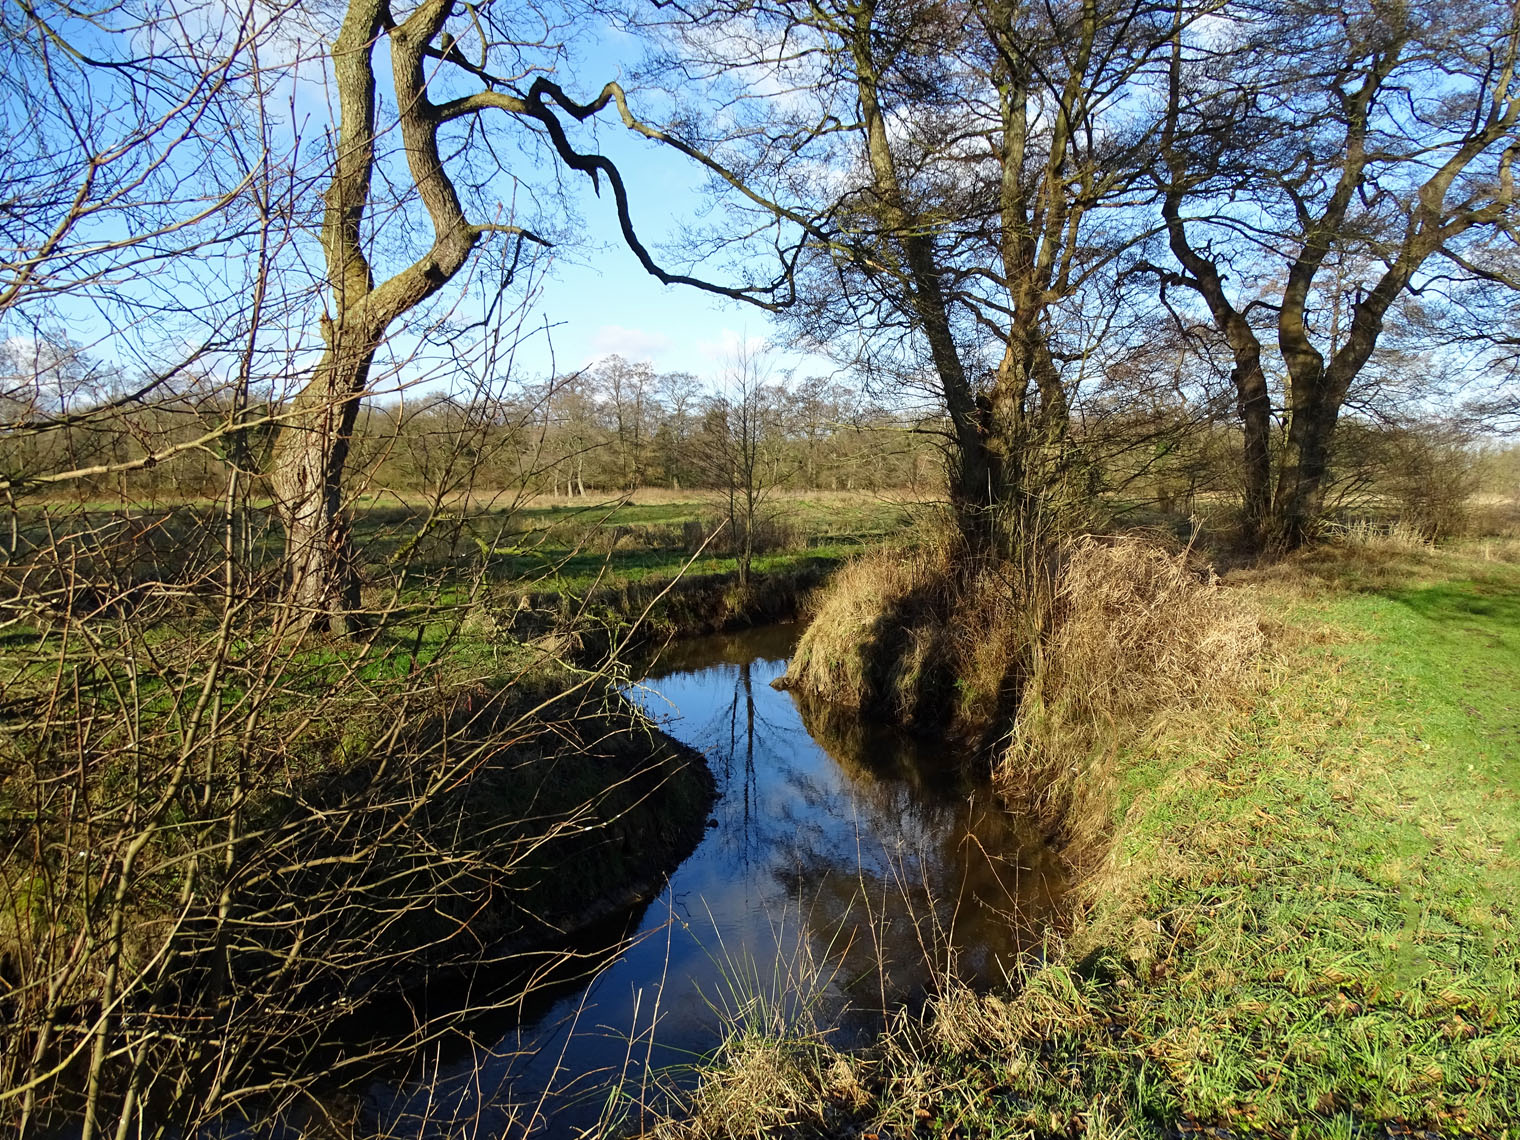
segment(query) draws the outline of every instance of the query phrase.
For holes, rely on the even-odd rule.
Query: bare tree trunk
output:
[[[1172,281],[1194,290],[1205,300],[1216,325],[1228,344],[1235,363],[1232,373],[1243,430],[1242,475],[1242,536],[1248,548],[1259,549],[1267,539],[1273,504],[1271,485],[1271,399],[1262,361],[1262,344],[1244,313],[1233,305],[1225,291],[1225,280],[1214,261],[1191,245],[1182,212],[1188,168],[1187,160],[1176,138],[1180,108],[1181,45],[1174,44],[1170,70],[1170,102],[1161,145],[1171,178],[1162,208],[1170,249],[1186,272]]]
[[[1271,445],[1272,421],[1270,397],[1258,350],[1232,371],[1243,429],[1242,466],[1242,525],[1248,544],[1259,549],[1267,533],[1271,508]]]
[[[1302,545],[1310,536],[1315,521],[1323,511],[1324,481],[1329,466],[1330,444],[1337,416],[1335,408],[1318,401],[1292,417],[1287,448],[1279,475],[1279,484],[1272,521],[1273,540],[1289,549]]]
[[[342,510],[341,479],[370,364],[390,325],[442,288],[463,266],[488,227],[469,224],[442,163],[437,134],[446,118],[428,98],[423,60],[451,10],[445,0],[426,0],[399,26],[387,28],[392,16],[383,0],[351,0],[330,57],[341,111],[334,166],[325,201],[321,235],[333,316],[322,323],[326,350],[311,380],[293,401],[276,447],[271,475],[286,527],[288,599],[312,621],[326,614],[335,633],[350,634],[357,629],[359,597],[348,524]],[[395,88],[400,97],[398,117],[408,168],[431,221],[434,239],[429,251],[377,286],[364,246],[362,225],[369,200],[375,156],[376,87],[373,52],[383,33],[388,41]]]
[[[318,365],[313,381],[298,395],[277,444],[271,473],[274,493],[285,528],[286,595],[308,624],[326,619],[333,634],[347,637],[363,629],[359,582],[351,538],[351,524],[343,508],[342,479],[352,433],[375,347],[371,345],[351,356],[331,347]]]
[[[950,496],[958,520],[968,539],[981,546],[991,537],[992,507],[996,500],[995,481],[986,445],[991,411],[985,401],[978,401],[959,356],[929,226],[919,224],[908,209],[898,177],[885,115],[880,103],[878,68],[872,48],[872,27],[877,5],[870,0],[857,9],[850,44],[866,135],[867,156],[883,222],[889,233],[901,243],[906,279],[912,283],[912,306],[927,343],[954,433]]]

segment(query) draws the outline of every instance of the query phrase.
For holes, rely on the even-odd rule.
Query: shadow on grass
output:
[[[1442,625],[1454,625],[1490,634],[1520,631],[1520,580],[1476,579],[1450,582],[1424,588],[1387,591],[1387,596],[1427,621]],[[1475,623],[1483,629],[1474,629]]]

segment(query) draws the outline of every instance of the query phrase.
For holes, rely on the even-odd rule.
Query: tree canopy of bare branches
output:
[[[1308,536],[1320,508],[1338,414],[1379,345],[1398,303],[1413,291],[1443,288],[1431,279],[1432,263],[1465,265],[1479,275],[1490,253],[1483,242],[1497,230],[1514,237],[1514,158],[1520,142],[1520,17],[1512,4],[1322,4],[1292,1],[1226,6],[1206,30],[1177,31],[1171,48],[1159,174],[1168,245],[1181,271],[1162,272],[1163,289],[1199,297],[1231,356],[1244,438],[1244,515],[1252,539],[1295,546]]]

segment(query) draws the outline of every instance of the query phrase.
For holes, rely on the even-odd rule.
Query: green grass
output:
[[[599,600],[590,618],[615,624],[633,615],[616,611],[619,592],[640,599],[681,575],[693,579],[734,574],[738,562],[716,542],[694,558],[684,524],[717,525],[721,503],[710,491],[680,497],[641,491],[634,501],[559,502],[445,512],[429,524],[426,507],[393,499],[359,501],[352,512],[367,605],[388,608],[387,627],[370,648],[332,647],[290,662],[290,674],[303,674],[317,687],[325,683],[321,657],[326,652],[335,668],[358,654],[360,679],[380,679],[448,655],[460,666],[498,665],[506,643],[457,626],[479,604],[509,615],[524,595],[534,595],[537,606],[557,597],[568,614],[594,592]],[[202,502],[150,507],[57,503],[34,504],[23,511],[21,567],[34,560],[57,567],[46,583],[58,588],[64,574],[103,581],[100,598],[114,597],[135,582],[195,582],[195,596],[206,600],[130,617],[134,636],[151,645],[182,643],[211,633],[220,615],[215,599],[222,555],[219,504]],[[751,568],[760,575],[812,574],[819,563],[839,561],[909,524],[911,507],[867,494],[778,494],[766,511],[781,522],[780,545],[756,554]],[[55,650],[44,623],[12,623],[0,632],[0,674],[9,685],[21,685],[38,666],[45,676]],[[267,504],[260,505],[253,523],[254,544],[245,571],[254,580],[277,581],[281,536]]]
[[[1520,566],[1451,554],[1327,554],[1249,578],[1238,587],[1261,610],[1275,646],[1257,687],[1227,712],[1177,710],[1121,755],[1113,853],[1066,942],[1013,993],[982,998],[953,992],[924,1023],[900,1028],[871,1055],[843,1058],[799,1041],[787,1063],[811,1079],[813,1099],[799,1098],[781,1115],[801,1134],[835,1135],[846,1128],[895,1135],[1130,1137],[1167,1134],[1191,1119],[1241,1135],[1300,1137],[1382,1136],[1408,1125],[1450,1136],[1520,1137]],[[721,1123],[697,1121],[693,1131],[723,1134]]]
[[[643,491],[633,500],[509,504],[443,512],[430,520],[426,506],[387,498],[362,499],[353,506],[353,538],[366,579],[382,589],[402,574],[408,601],[466,584],[477,574],[487,582],[537,590],[575,593],[615,579],[635,582],[680,574],[695,551],[685,525],[698,522],[704,535],[721,522],[724,507],[715,492],[697,492],[681,497]],[[49,503],[23,509],[20,525],[23,547],[43,548],[56,541],[63,559],[77,553],[86,576],[97,570],[106,577],[128,571],[137,579],[173,580],[217,573],[222,529],[220,503],[194,502],[156,506]],[[762,572],[784,569],[801,557],[842,557],[909,526],[913,507],[862,493],[780,493],[765,505],[764,516],[781,526],[780,543],[760,554],[754,567]],[[282,538],[269,503],[255,504],[250,571],[277,572]],[[737,567],[720,537],[689,568],[693,574],[726,573]]]
[[[1155,759],[1134,756],[1123,786],[1133,824],[1122,832],[1118,858],[1128,866],[1135,917],[1160,929],[1127,948],[1140,976],[1114,1005],[1156,1082],[1154,1094],[1134,1096],[1139,1109],[1277,1130],[1296,1125],[1316,1135],[1350,1135],[1355,1122],[1405,1121],[1486,1135],[1520,1120],[1520,990],[1516,925],[1520,768],[1520,572],[1513,567],[1475,569],[1453,558],[1445,575],[1397,588],[1288,599],[1268,591],[1263,601],[1307,641],[1279,661],[1256,706],[1201,758],[1179,750],[1148,772]]]

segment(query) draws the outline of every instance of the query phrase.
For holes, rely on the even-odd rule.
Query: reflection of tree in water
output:
[[[649,941],[618,960],[592,989],[566,992],[546,976],[545,1003],[501,1018],[482,974],[459,1000],[483,1007],[471,1039],[434,1051],[407,1080],[376,1091],[371,1100],[377,1124],[396,1124],[398,1134],[437,1135],[467,1121],[494,1134],[521,1135],[527,1116],[511,1121],[508,1104],[542,1102],[549,1134],[562,1137],[594,1124],[613,1072],[695,1056],[719,1044],[714,1005],[748,1023],[812,1021],[820,1030],[840,1023],[844,1038],[874,1030],[884,1004],[912,1003],[945,975],[949,960],[968,981],[997,982],[1023,949],[1036,947],[1063,885],[1050,856],[1019,822],[996,808],[984,781],[964,771],[951,745],[914,740],[799,701],[770,687],[790,646],[786,631],[762,630],[673,647],[649,681],[631,693],[677,737],[707,754],[723,796],[713,808],[718,824],[673,879],[664,903],[631,919]],[[583,948],[592,962],[602,943]]]
[[[787,823],[786,814],[766,792],[776,773],[786,770],[799,749],[817,750],[791,710],[769,686],[769,680],[784,668],[784,659],[756,657],[743,638],[701,638],[698,651],[703,658],[719,657],[719,663],[674,674],[681,682],[678,693],[666,693],[665,687],[674,688],[669,676],[649,681],[649,691],[663,695],[655,700],[643,698],[647,710],[658,719],[663,714],[658,699],[673,698],[678,719],[666,727],[679,738],[701,749],[707,756],[718,786],[719,798],[713,810],[718,823],[715,840],[737,878],[766,863],[765,854],[779,842]],[[663,667],[680,668],[682,654],[660,661]]]
[[[1065,885],[1058,862],[1029,827],[993,803],[989,792],[923,743],[876,730],[815,702],[797,701],[804,725],[838,765],[846,780],[836,808],[855,819],[853,847],[808,841],[814,834],[799,830],[791,841],[786,870],[779,875],[820,947],[834,947],[842,962],[841,979],[854,979],[856,1002],[893,1004],[916,997],[949,971],[966,980],[985,984],[999,980],[1021,952],[1037,947]]]
[[[1037,945],[1064,888],[1058,864],[1033,831],[995,805],[984,780],[978,780],[944,743],[909,738],[798,695],[776,693],[767,683],[780,664],[758,662],[739,644],[732,660],[686,674],[706,697],[700,717],[688,706],[682,736],[707,748],[721,792],[715,841],[738,880],[757,873],[781,884],[809,928],[815,949],[842,962],[841,983],[855,978],[857,1003],[896,1002],[910,998],[951,967],[969,982],[997,982],[1022,951]],[[724,649],[711,638],[705,650]]]
[[[741,696],[744,710],[742,825],[741,829],[745,865],[749,865],[752,849],[751,843],[755,802],[758,790],[757,770],[755,764],[755,736],[756,718],[753,685],[753,662],[745,662],[739,668],[739,682],[736,686],[730,710],[730,757],[737,755],[738,710]]]
[[[914,736],[876,722],[804,692],[793,690],[788,691],[801,723],[811,738],[819,744],[852,782],[866,785],[896,781],[911,789],[915,794],[935,800],[957,799],[985,788],[986,779],[979,776],[968,762],[969,750],[946,736]]]

